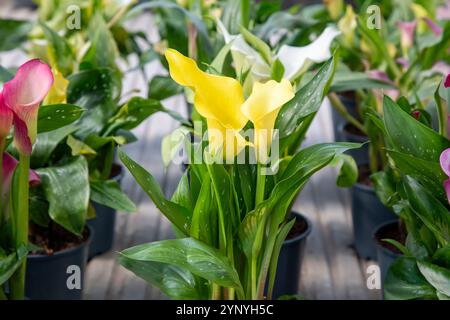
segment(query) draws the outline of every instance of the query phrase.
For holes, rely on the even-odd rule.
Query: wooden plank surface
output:
[[[304,190],[295,204],[294,209],[306,215],[313,224],[313,230],[307,242],[299,286],[300,290],[299,294],[307,299],[380,299],[380,290],[367,290],[366,285],[366,268],[375,262],[360,260],[356,255],[353,245],[349,195],[348,190],[339,189],[335,186],[336,168],[326,168],[314,176]],[[137,206],[137,212],[131,213],[117,212],[116,235],[113,250],[94,259],[89,263],[85,279],[84,299],[167,299],[157,289],[150,286],[117,263],[117,252],[133,245],[174,237],[169,222],[161,215],[148,197],[127,172],[122,183],[124,189]],[[160,149],[162,137],[177,127],[175,122],[166,115],[157,114],[145,122],[134,131],[139,141],[123,148],[129,155],[153,174],[163,187],[165,194],[171,195],[182,172],[178,166],[172,165],[167,169],[163,168]],[[313,123],[304,145],[333,140],[329,105],[325,104],[321,109]],[[36,16],[25,9],[14,8],[10,0],[0,0],[0,18],[27,18]],[[145,97],[147,86],[144,77],[138,71],[126,75],[124,82],[124,92],[128,92],[134,88],[141,89],[139,94]],[[149,14],[136,18],[129,27],[146,31],[154,41],[158,39],[157,30],[152,24],[153,20]],[[0,54],[0,65],[7,67],[16,66],[28,58],[21,52],[17,50]],[[164,102],[167,107],[185,114],[185,107],[182,97],[176,97]],[[164,71],[159,63],[155,62],[146,67],[147,78]]]

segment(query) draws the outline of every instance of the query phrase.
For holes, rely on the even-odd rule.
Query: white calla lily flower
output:
[[[319,37],[307,46],[301,47],[297,47],[286,45],[282,45],[278,53],[277,57],[283,65],[285,69],[284,77],[291,80],[295,79],[297,75],[303,71],[302,69],[306,66],[308,61],[311,61],[315,63],[321,63],[331,58],[331,53],[330,49],[332,41],[342,32],[333,27],[327,27]]]

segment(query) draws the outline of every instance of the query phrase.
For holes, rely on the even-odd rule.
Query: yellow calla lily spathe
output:
[[[235,79],[228,77],[209,74],[200,70],[195,61],[172,49],[168,49],[165,54],[172,79],[181,85],[190,88],[194,93],[194,104],[198,113],[206,119],[208,128],[209,147],[211,152],[215,153],[220,150],[225,150],[227,161],[239,153],[241,149],[250,144],[239,133],[250,120],[254,125],[254,138],[253,145],[257,150],[260,159],[266,157],[270,148],[273,128],[279,111],[283,105],[294,97],[294,90],[289,80],[283,79],[280,83],[273,80],[264,83],[256,82],[249,97],[245,100],[241,84]]]
[[[48,105],[53,104],[59,104],[66,103],[67,96],[66,93],[69,82],[57,69],[53,69],[54,79],[54,83],[47,96],[44,101],[44,104]]]
[[[252,93],[242,106],[242,111],[247,118],[254,124],[254,145],[259,159],[264,158],[269,152],[272,139],[274,125],[279,112],[282,106],[294,97],[294,90],[289,80],[284,79],[280,82],[278,82],[271,80],[263,84],[258,82],[254,84]]]

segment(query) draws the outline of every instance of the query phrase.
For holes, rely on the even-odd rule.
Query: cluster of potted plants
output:
[[[0,299],[81,299],[81,292],[67,287],[67,266],[80,266],[82,274],[88,260],[111,249],[114,231],[115,210],[133,212],[136,208],[119,184],[123,173],[120,161],[173,226],[177,238],[138,245],[118,253],[119,263],[173,299],[269,299],[296,295],[305,241],[313,226],[305,216],[290,209],[311,176],[328,165],[341,166],[336,186],[352,188],[352,211],[355,249],[361,258],[378,259],[383,274],[385,299],[450,299],[450,214],[449,210],[450,144],[448,135],[450,98],[450,6],[438,1],[411,1],[400,7],[384,0],[374,9],[365,2],[354,6],[339,0],[304,6],[288,6],[282,1],[142,1],[65,1],[39,0],[37,21],[0,20],[0,34],[10,35],[0,46],[0,50],[23,49],[31,59],[16,70],[0,68],[0,123]],[[167,199],[155,178],[119,147],[137,140],[131,131],[156,112],[166,112],[180,123],[180,127],[162,141],[163,162],[171,162],[182,148],[183,174],[173,195]],[[148,98],[126,96],[122,92],[123,74],[131,69],[139,69],[158,58],[169,74],[149,79]],[[333,107],[336,142],[301,147],[307,131],[326,96]],[[146,10],[152,10],[161,39],[154,44],[141,32],[127,31],[126,22]],[[182,93],[190,109],[187,120],[163,106],[161,100]],[[69,6],[76,5],[82,19],[68,23]],[[126,67],[130,54],[138,57],[139,65]]]

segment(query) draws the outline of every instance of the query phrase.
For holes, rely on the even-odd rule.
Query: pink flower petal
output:
[[[12,126],[13,119],[13,115],[12,111],[8,108],[4,102],[3,98],[3,94],[4,93],[0,92],[0,142],[8,135]]]
[[[395,60],[397,61],[396,62],[402,66],[402,67],[406,69],[407,68],[409,67],[409,61],[407,59],[403,58],[399,58]]]
[[[446,77],[446,78],[444,82],[444,86],[445,88],[449,88],[450,86],[450,72]]]
[[[436,14],[436,18],[439,20],[450,20],[450,1],[448,1],[446,5],[441,7],[437,8]]]
[[[34,142],[37,132],[37,113],[39,105],[48,93],[53,83],[53,75],[49,66],[37,59],[34,59],[27,62],[20,67],[12,80],[4,84],[3,94],[5,104],[25,123],[30,140]]]
[[[2,199],[8,194],[11,187],[11,183],[14,172],[18,164],[17,160],[9,154],[5,152],[3,155],[3,181],[1,181],[2,185]],[[29,182],[31,186],[39,185],[40,181],[39,175],[34,171],[30,169]]]
[[[445,173],[446,175],[450,177],[450,148],[448,148],[442,152],[440,156],[440,164],[441,168]]]
[[[406,22],[398,22],[398,27],[400,28],[401,34],[401,42],[403,46],[407,47],[411,47],[414,41],[415,30],[417,25],[417,20],[412,20],[414,21]]]
[[[443,186],[445,190],[449,204],[450,204],[450,179],[448,179],[443,182]]]
[[[435,35],[437,37],[438,37],[443,33],[443,29],[430,19],[426,17],[424,17],[424,20],[429,27],[430,27],[432,31]]]
[[[32,149],[32,143],[29,136],[28,131],[28,129],[26,123],[15,114],[14,115],[14,144],[19,153],[26,155],[31,155]]]

